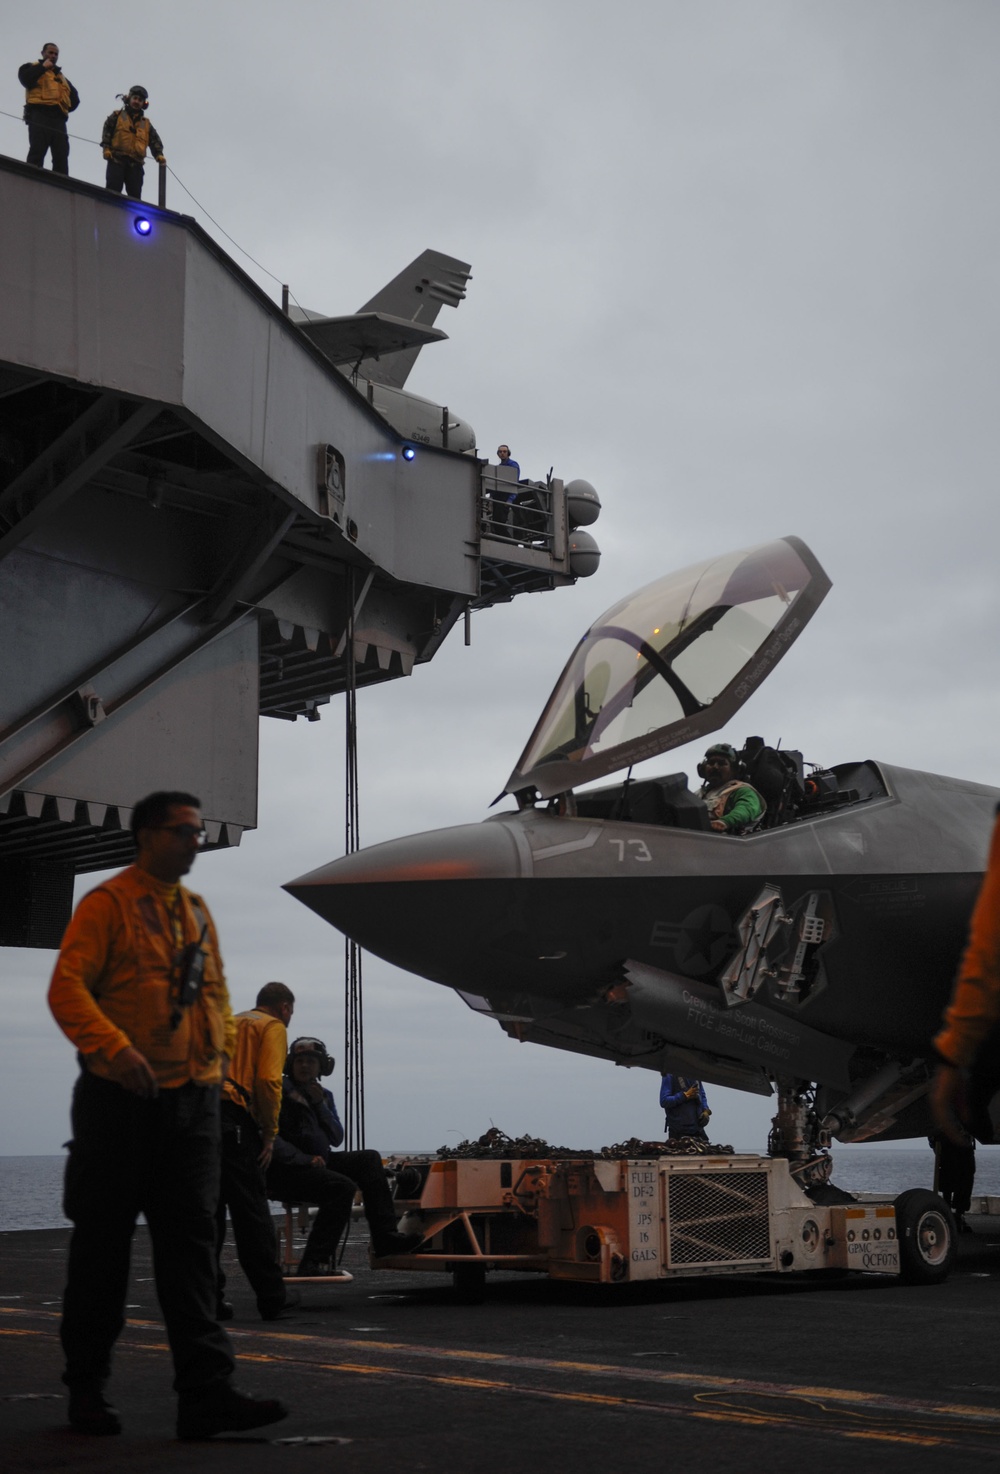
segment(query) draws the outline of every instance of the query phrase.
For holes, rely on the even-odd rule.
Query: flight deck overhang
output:
[[[0,244],[5,269],[0,285],[0,357],[7,390],[44,378],[123,397],[136,406],[154,405],[202,435],[309,521],[325,518],[328,508],[317,474],[317,446],[330,444],[340,454],[346,471],[344,519],[354,526],[347,553],[356,561],[368,560],[394,579],[472,596],[478,592],[478,569],[464,538],[438,536],[445,519],[474,540],[478,471],[475,461],[424,450],[412,462],[402,459],[400,437],[314,346],[192,220],[73,182],[53,189],[38,171],[0,159]],[[148,236],[138,236],[133,226],[140,215],[152,224]]]
[[[491,552],[483,462],[455,447],[409,441],[193,220],[0,157],[0,727],[0,890],[18,866],[72,873],[114,864],[129,850],[126,815],[141,794],[165,786],[199,792],[218,844],[233,843],[256,822],[257,715],[314,719],[354,672],[359,687],[403,676],[432,657],[464,611],[575,581],[565,537],[562,483],[552,483],[542,542],[508,526],[500,548]],[[11,936],[0,913],[0,945]]]

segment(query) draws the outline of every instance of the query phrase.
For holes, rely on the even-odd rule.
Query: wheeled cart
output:
[[[798,1185],[785,1158],[722,1154],[608,1160],[584,1158],[556,1159],[410,1158],[389,1161],[402,1231],[424,1233],[424,1245],[415,1253],[372,1261],[377,1268],[451,1272],[459,1289],[474,1294],[491,1270],[535,1271],[557,1279],[611,1285],[658,1279],[727,1274],[863,1271],[927,1283],[945,1279],[955,1256],[955,1225],[950,1211],[941,1198],[920,1189],[904,1193],[893,1202],[816,1202]]]

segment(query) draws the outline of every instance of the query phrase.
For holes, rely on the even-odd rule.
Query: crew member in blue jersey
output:
[[[336,1275],[335,1260],[338,1244],[349,1223],[355,1195],[360,1190],[370,1230],[373,1251],[377,1257],[412,1252],[422,1241],[422,1235],[399,1233],[391,1192],[380,1154],[374,1150],[338,1151],[345,1135],[332,1093],[321,1085],[320,1077],[333,1072],[335,1063],[322,1040],[305,1036],[293,1041],[288,1054],[277,1137],[267,1176],[269,1196],[280,1201],[312,1203],[319,1206],[297,1273],[306,1277]]]
[[[708,1141],[705,1127],[711,1115],[704,1089],[699,1079],[664,1072],[661,1078],[659,1101],[665,1113],[665,1126],[669,1139],[692,1138],[702,1141]]]

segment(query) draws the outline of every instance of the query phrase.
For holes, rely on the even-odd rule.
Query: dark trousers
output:
[[[216,1321],[216,1214],[219,1186],[220,1141],[218,1088],[187,1084],[145,1100],[85,1072],[75,1086],[72,1110],[73,1138],[66,1170],[64,1210],[73,1223],[61,1331],[66,1367],[63,1379],[70,1387],[99,1387],[109,1377],[112,1347],[124,1324],[132,1237],[139,1212],[146,1215],[152,1246],[155,1283],[174,1362],[176,1391],[190,1393],[227,1379],[235,1368],[229,1340]]]
[[[134,160],[118,160],[113,158],[107,162],[106,175],[106,188],[116,193],[121,193],[123,189],[130,198],[141,199],[144,174],[144,165]]]
[[[370,1150],[332,1154],[330,1167],[272,1165],[267,1174],[268,1192],[278,1201],[316,1204],[319,1209],[304,1250],[305,1259],[330,1260],[348,1224],[356,1190],[361,1189],[365,1213],[376,1249],[382,1236],[396,1231],[396,1217],[389,1185],[379,1152]]]
[[[670,1141],[688,1138],[708,1142],[707,1133],[703,1127],[696,1125],[672,1125],[668,1119],[666,1123],[668,1135]]]
[[[223,1245],[226,1229],[226,1212],[228,1208],[240,1264],[256,1295],[258,1308],[264,1316],[279,1310],[285,1302],[285,1290],[278,1258],[277,1242],[263,1173],[258,1160],[262,1145],[260,1134],[248,1112],[228,1101],[222,1101],[222,1155],[221,1188],[217,1222],[219,1251]],[[218,1299],[222,1298],[226,1282],[220,1263],[218,1273]]]
[[[51,150],[51,167],[54,173],[68,174],[69,141],[65,116],[60,108],[54,105],[32,104],[27,107],[29,142],[27,162],[38,167],[43,167],[47,151]]]
[[[973,1142],[960,1146],[953,1143],[947,1138],[941,1137],[936,1144],[938,1160],[938,1192],[955,1213],[965,1214],[970,1208],[976,1169],[975,1146]]]

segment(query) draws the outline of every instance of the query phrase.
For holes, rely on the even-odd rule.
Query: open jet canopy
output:
[[[742,705],[799,636],[832,585],[810,549],[800,539],[790,536],[707,560],[657,580],[615,604],[586,632],[566,666],[504,791],[510,794],[533,786],[544,799],[719,730]]]

